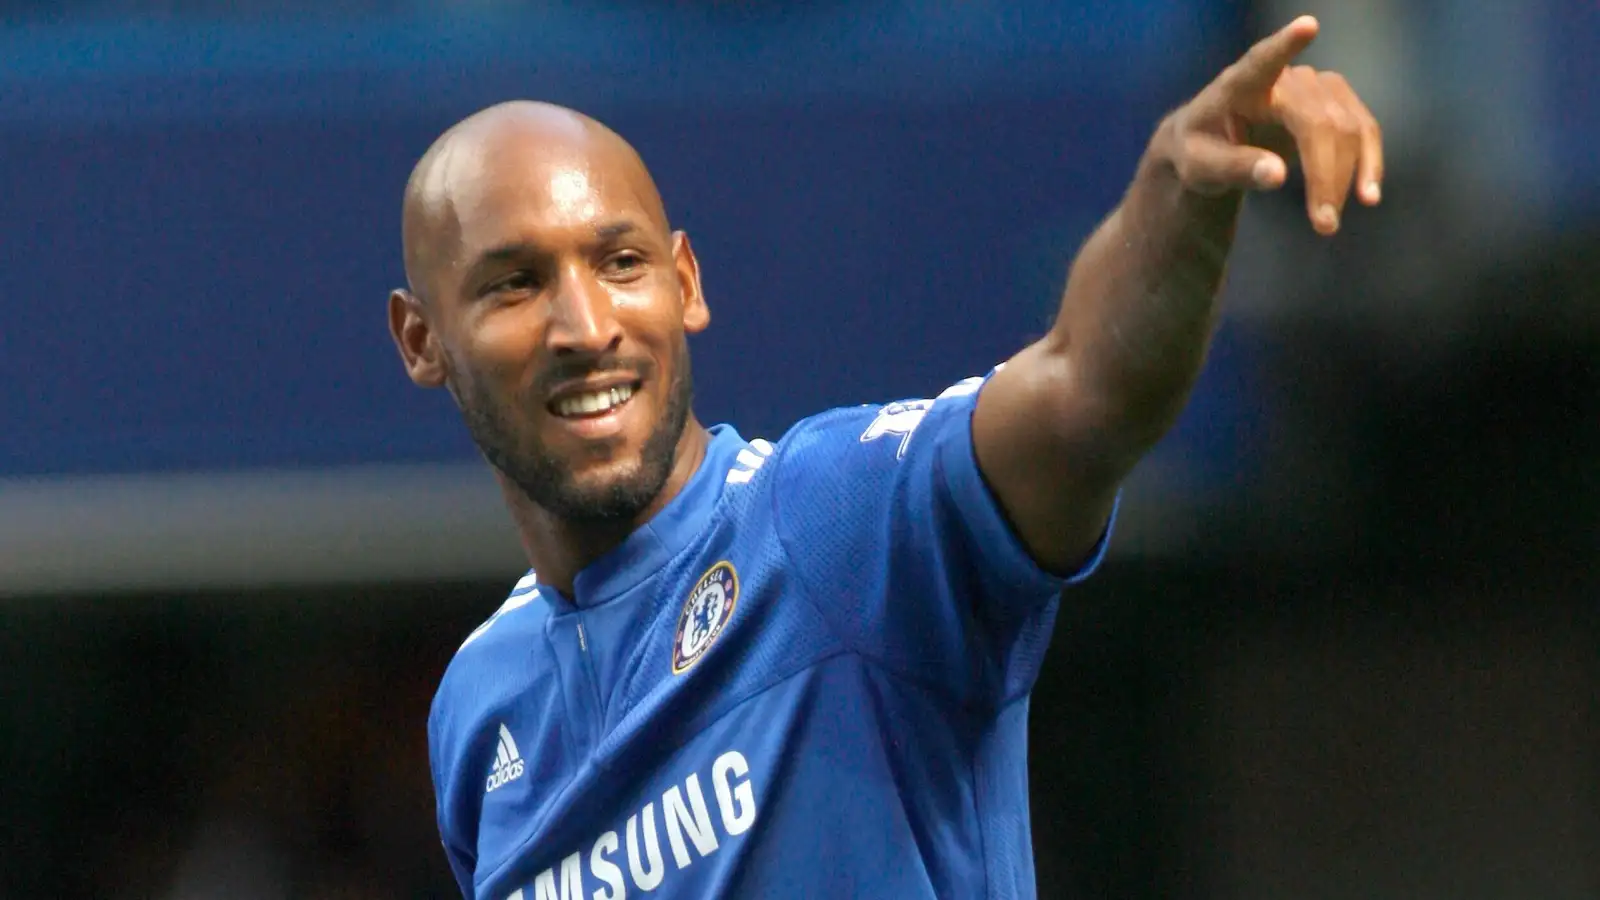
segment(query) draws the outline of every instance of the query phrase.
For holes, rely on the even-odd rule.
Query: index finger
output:
[[[1320,28],[1317,18],[1304,14],[1276,32],[1258,42],[1230,67],[1222,81],[1235,92],[1265,91],[1270,89],[1284,69],[1315,40]]]

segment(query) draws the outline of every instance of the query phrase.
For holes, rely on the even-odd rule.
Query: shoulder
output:
[[[541,602],[533,573],[529,572],[517,582],[502,605],[486,620],[466,636],[448,665],[433,699],[429,720],[430,737],[436,741],[442,740],[463,719],[476,719],[476,709],[494,707],[525,686],[528,677],[542,670],[538,654],[534,654],[534,665],[529,665],[529,648],[541,646],[541,642],[530,640],[541,635],[549,615],[548,604]]]
[[[929,423],[937,423],[936,428],[949,425],[962,432],[969,426],[970,411],[986,377],[970,377],[955,383],[930,396],[835,408],[797,422],[779,441],[774,455],[783,474],[782,480],[791,484],[812,474],[840,474],[855,467],[894,468],[909,457],[920,433],[929,430]]]
[[[863,554],[890,553],[897,547],[914,550],[933,538],[927,532],[933,515],[947,513],[944,502],[952,472],[960,482],[960,469],[973,464],[970,434],[971,411],[984,378],[966,378],[926,397],[831,409],[796,423],[777,443],[768,468],[773,524],[786,553],[800,565],[815,567],[859,564]]]
[[[516,582],[503,603],[491,616],[468,634],[459,647],[457,653],[458,658],[473,644],[484,635],[500,620],[507,615],[529,605],[538,595],[536,574],[530,570]]]

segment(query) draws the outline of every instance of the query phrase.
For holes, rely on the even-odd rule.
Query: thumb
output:
[[[1203,194],[1220,194],[1238,190],[1268,191],[1277,189],[1285,183],[1289,171],[1283,158],[1273,152],[1254,147],[1237,145],[1219,138],[1197,135],[1184,142],[1184,147],[1176,166],[1180,178],[1187,188]]]

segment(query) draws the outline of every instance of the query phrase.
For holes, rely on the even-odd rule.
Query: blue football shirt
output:
[[[1081,571],[1067,579],[1040,570],[1015,536],[977,469],[970,422],[982,378],[954,385],[935,399],[833,410],[799,423],[775,445],[715,426],[705,460],[679,495],[619,546],[577,574],[570,598],[527,574],[496,613],[466,639],[444,675],[428,723],[442,843],[465,896],[493,900],[622,900],[627,897],[728,898],[1015,898],[1035,896],[1025,754],[1028,702],[1050,635],[1062,587],[1089,575],[1103,554],[1110,527]]]

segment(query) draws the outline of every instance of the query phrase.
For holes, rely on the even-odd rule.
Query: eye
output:
[[[534,290],[538,288],[538,279],[531,271],[521,270],[513,273],[490,284],[484,293],[488,294]]]
[[[627,275],[637,273],[644,265],[645,261],[643,256],[633,251],[627,251],[617,254],[608,259],[603,269],[607,274],[618,275]]]

